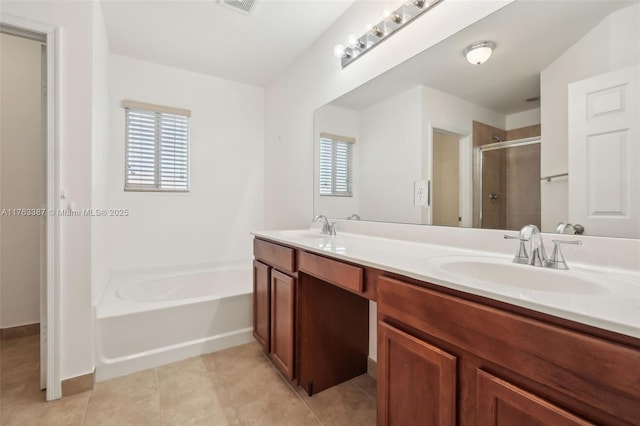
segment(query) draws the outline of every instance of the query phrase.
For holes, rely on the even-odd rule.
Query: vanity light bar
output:
[[[365,53],[369,51],[391,35],[405,26],[414,19],[421,15],[443,0],[409,0],[394,11],[390,13],[385,13],[385,18],[366,32],[365,34],[358,38],[350,37],[346,47],[339,45],[335,46],[334,50],[334,54],[340,58],[342,69]]]

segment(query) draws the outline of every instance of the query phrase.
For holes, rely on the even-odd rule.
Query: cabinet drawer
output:
[[[273,243],[258,239],[254,239],[254,257],[282,271],[293,273],[296,271],[295,266],[295,249],[290,248]]]
[[[305,252],[300,252],[299,267],[300,271],[307,273],[330,283],[356,293],[363,293],[363,272],[362,268],[350,265],[334,260]]]

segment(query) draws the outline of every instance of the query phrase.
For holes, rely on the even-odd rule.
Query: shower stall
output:
[[[496,229],[519,230],[523,225],[532,224],[540,227],[541,223],[540,178],[540,137],[531,138],[487,144],[476,148],[479,174],[478,203],[479,223],[481,228],[490,229]]]

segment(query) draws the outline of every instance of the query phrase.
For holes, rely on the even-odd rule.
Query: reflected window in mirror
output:
[[[320,196],[342,196],[349,197],[353,196],[352,186],[353,166],[353,145],[355,142],[355,138],[326,134],[320,134],[320,162],[319,167],[320,173],[319,182]]]

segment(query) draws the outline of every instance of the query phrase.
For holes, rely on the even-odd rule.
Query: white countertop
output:
[[[468,293],[485,297],[633,337],[640,338],[640,271],[579,266],[572,266],[570,272],[511,263],[512,255],[404,240],[338,232],[337,236],[322,236],[317,228],[309,230],[269,231],[252,232],[255,236],[331,257],[395,273]],[[486,282],[463,276],[441,268],[442,258],[455,256],[468,259],[509,264],[509,270],[516,272],[513,278],[517,281],[520,268],[525,275],[532,268],[541,269],[536,273],[541,273],[551,281],[571,274],[573,278],[592,282],[597,291],[565,291],[559,290],[547,291]]]

